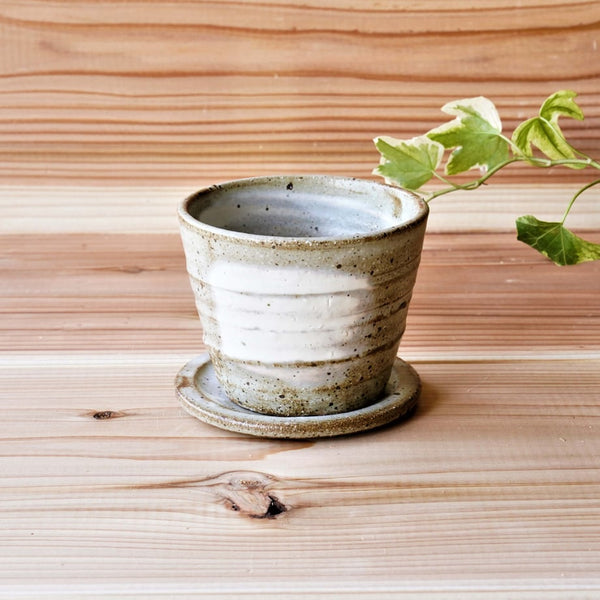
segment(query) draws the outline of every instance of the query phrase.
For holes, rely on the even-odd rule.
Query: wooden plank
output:
[[[322,441],[263,440],[222,431],[191,418],[177,403],[173,383],[176,371],[203,346],[177,233],[147,234],[16,234],[0,236],[0,407],[0,596],[10,598],[304,598],[410,598],[587,599],[600,593],[600,485],[599,456],[600,318],[597,308],[600,262],[559,270],[505,234],[435,234],[428,236],[403,351],[422,376],[423,390],[418,410],[410,419],[364,435]]]
[[[134,0],[116,2],[83,0],[47,2],[2,0],[0,4],[0,33],[4,50],[0,56],[0,183],[95,184],[194,186],[200,180],[288,172],[319,172],[368,176],[377,160],[370,140],[381,133],[410,138],[445,120],[439,107],[454,98],[487,95],[497,103],[509,132],[525,117],[535,115],[542,100],[558,88],[575,88],[588,119],[583,124],[565,119],[564,128],[574,145],[597,156],[600,139],[600,109],[597,64],[600,7],[593,1],[538,0],[525,4],[512,0],[492,0],[467,7],[463,2],[362,3],[351,0],[287,1],[193,1],[140,3]],[[518,183],[530,176],[515,168],[503,180]],[[553,183],[556,177],[540,170],[534,175],[536,183]],[[564,170],[560,181],[582,180],[580,172]]]
[[[223,182],[223,178],[216,175],[211,179],[198,179],[193,185],[169,187],[51,186],[32,185],[12,186],[0,186],[0,234],[7,233],[45,234],[52,233],[177,233],[178,224],[176,214],[179,203],[190,194],[203,187]],[[578,187],[574,184],[548,185],[539,186],[530,184],[512,185],[498,183],[473,192],[458,192],[432,201],[428,227],[428,232],[453,232],[514,231],[515,218],[524,214],[533,214],[542,219],[552,221],[559,220]],[[600,229],[600,203],[592,190],[579,198],[569,217],[568,226],[581,231]]]
[[[430,597],[429,590],[438,591],[441,598],[460,598],[463,590],[502,597],[548,598],[546,589],[576,598],[600,589],[597,566],[600,547],[598,402],[599,360],[560,361],[560,370],[547,361],[417,362],[425,386],[419,410],[412,419],[367,435],[314,442],[264,441],[216,430],[187,416],[176,404],[171,381],[178,364],[171,354],[127,356],[31,353],[1,357],[0,381],[4,396],[0,446],[0,461],[3,483],[0,498],[0,591],[9,597],[31,594],[102,598],[193,593],[195,597],[289,597],[308,598],[353,596],[368,599],[376,590],[385,597]],[[265,497],[276,497],[287,510],[274,518],[252,518],[265,510]],[[114,418],[94,419],[95,411],[113,410]],[[24,396],[22,381],[31,382]]]
[[[535,112],[545,96],[559,88],[577,89],[586,121],[560,120],[572,143],[598,158],[600,143],[600,103],[597,64],[600,5],[590,0],[481,0],[473,7],[457,0],[365,3],[352,0],[189,0],[185,2],[122,0],[0,0],[0,513],[0,598],[144,598],[279,599],[586,600],[600,596],[600,402],[600,262],[561,270],[513,239],[513,218],[526,212],[555,221],[586,172],[512,169],[486,190],[436,200],[401,352],[419,371],[424,386],[418,410],[410,419],[367,434],[323,441],[262,440],[222,431],[191,418],[177,403],[172,379],[184,362],[204,348],[177,231],[176,204],[196,188],[233,178],[274,173],[330,173],[369,178],[378,158],[370,140],[381,133],[410,138],[447,119],[439,108],[453,98],[487,95],[499,105],[506,133]],[[568,224],[600,243],[600,209],[594,189],[578,202]]]
[[[178,234],[130,235],[8,235],[0,238],[0,262],[3,335],[0,339],[0,351],[61,351],[66,349],[84,351],[170,351],[199,353],[203,348],[201,330],[185,269],[183,253]],[[588,355],[600,349],[600,313],[597,300],[600,293],[600,262],[584,264],[574,269],[558,268],[508,234],[432,234],[427,239],[400,353],[410,359],[437,356],[468,358],[538,356],[540,352],[561,356]]]

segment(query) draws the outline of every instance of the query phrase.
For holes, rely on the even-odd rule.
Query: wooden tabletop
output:
[[[240,177],[286,173],[324,173],[368,178],[379,159],[371,139],[382,134],[409,139],[449,120],[439,109],[451,100],[485,95],[497,105],[507,136],[555,90],[573,89],[586,117],[584,122],[562,117],[561,128],[575,148],[600,158],[599,2],[553,0],[419,1],[380,0],[152,0],[0,0],[0,600],[259,599],[596,600],[600,595],[600,262],[559,269],[514,239],[514,217],[529,213],[546,220],[558,220],[576,189],[594,179],[587,171],[510,168],[472,198],[435,200],[401,354],[420,373],[424,391],[413,417],[376,431],[342,438],[298,442],[252,438],[213,428],[186,414],[175,397],[174,377],[183,364],[204,350],[175,220],[175,204],[198,187]],[[578,199],[567,224],[600,243],[598,186]]]
[[[506,233],[428,233],[401,354],[418,370],[424,386],[417,412],[409,419],[366,434],[316,441],[279,441],[243,436],[211,427],[186,414],[176,401],[173,380],[181,365],[204,349],[174,218],[171,230],[136,233],[96,231],[36,233],[37,224],[22,217],[19,227],[0,236],[1,301],[0,378],[2,417],[0,428],[0,597],[5,598],[444,598],[594,598],[600,589],[600,262],[559,269]]]

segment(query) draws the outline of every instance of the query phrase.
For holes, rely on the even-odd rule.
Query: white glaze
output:
[[[228,397],[241,406],[260,413],[282,415],[321,415],[354,411],[376,400],[386,386],[405,325],[407,309],[416,275],[427,216],[427,205],[411,193],[370,182],[324,176],[276,176],[231,182],[205,189],[187,199],[180,208],[181,231],[188,269],[204,331],[204,337],[217,376]]]
[[[371,285],[367,277],[353,275],[336,270],[317,271],[297,266],[271,268],[248,264],[217,261],[211,268],[207,277],[213,309],[223,354],[237,360],[280,362],[339,360],[355,354],[356,344],[348,346],[349,339],[362,311],[360,294],[354,293],[370,289]]]

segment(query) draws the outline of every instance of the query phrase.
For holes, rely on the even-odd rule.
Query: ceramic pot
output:
[[[312,175],[263,177],[234,181],[204,189],[187,198],[179,208],[180,228],[186,261],[207,347],[218,380],[226,394],[236,404],[261,414],[286,416],[325,415],[356,410],[374,403],[384,390],[396,357],[419,264],[428,211],[427,204],[414,194],[374,182],[348,178]]]

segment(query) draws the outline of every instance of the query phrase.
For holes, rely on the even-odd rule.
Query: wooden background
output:
[[[576,181],[588,180],[584,172],[513,169],[484,191],[440,199],[433,209],[401,354],[415,366],[424,383],[419,409],[411,420],[367,434],[332,440],[293,442],[255,439],[212,428],[186,415],[175,400],[173,380],[178,368],[204,348],[177,231],[175,204],[199,186],[236,177],[282,172],[319,172],[368,177],[378,160],[370,139],[378,134],[411,137],[446,119],[439,107],[453,98],[486,95],[497,103],[509,131],[555,89],[574,88],[587,117],[584,123],[564,121],[564,129],[575,145],[600,158],[600,3],[596,1],[518,0],[250,0],[244,1],[0,0],[0,519],[0,599],[5,600],[150,598],[388,600],[590,600],[600,597],[600,262],[559,269],[513,238],[513,217],[529,211],[543,218],[559,218]],[[598,187],[579,200],[569,224],[594,231],[587,236],[600,242]],[[268,514],[272,496],[287,509],[279,515]]]
[[[447,119],[438,109],[449,100],[484,94],[496,102],[509,132],[521,120],[536,113],[543,98],[561,88],[576,90],[587,118],[584,124],[565,120],[563,128],[580,149],[597,153],[600,142],[599,34],[600,6],[597,1],[531,0],[434,1],[287,0],[161,1],[3,0],[0,4],[0,182],[6,184],[197,185],[224,179],[276,172],[319,172],[368,177],[378,160],[370,140],[381,133],[410,138]],[[532,176],[541,183],[582,177],[573,171],[539,172]],[[514,168],[505,180],[519,182],[531,177]]]

